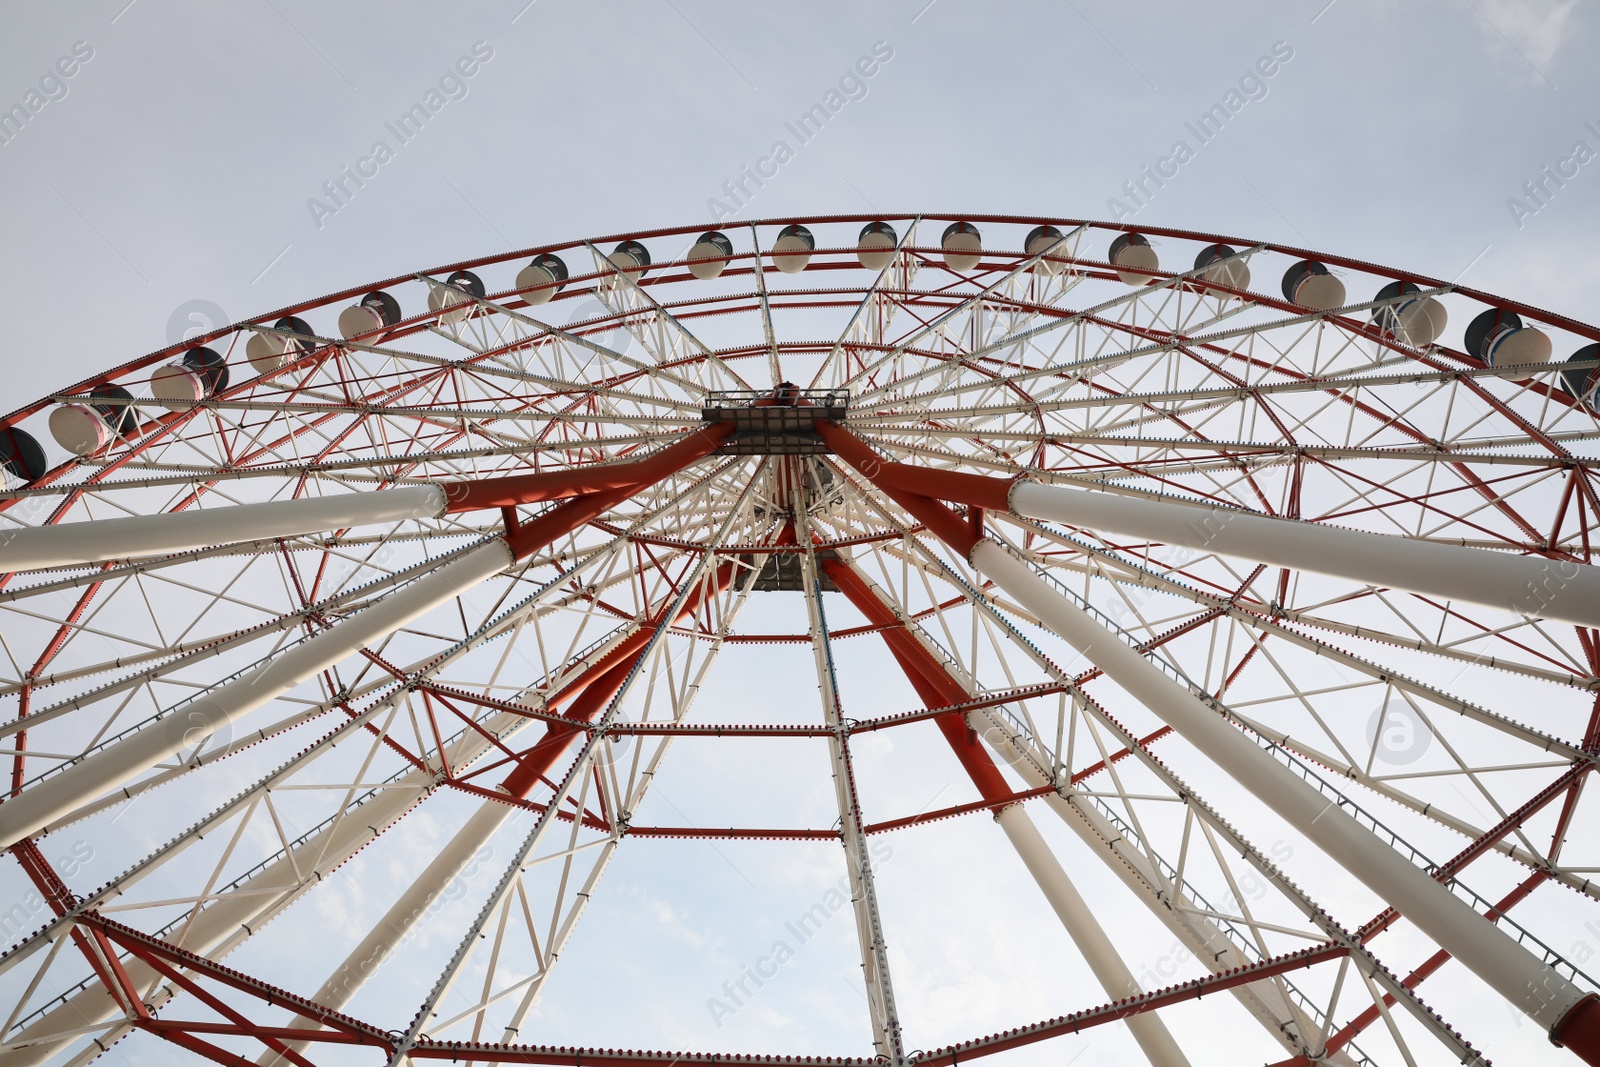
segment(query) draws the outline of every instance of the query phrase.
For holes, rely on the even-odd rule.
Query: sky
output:
[[[994,4],[917,0],[867,5],[664,2],[561,5],[552,0],[328,5],[301,0],[243,0],[230,4],[100,0],[66,5],[0,5],[0,298],[7,312],[6,411],[198,331],[364,283],[506,249],[657,226],[840,212],[969,211],[1137,221],[1306,247],[1453,280],[1593,323],[1600,312],[1600,71],[1600,4],[1590,0],[1241,0],[1218,6],[1148,0]],[[691,915],[648,896],[648,879],[689,876],[655,863],[617,871],[616,894],[589,919],[625,943],[641,913],[700,956],[708,984],[756,957],[760,939],[703,951],[714,905]],[[962,869],[950,878],[965,924],[995,958],[1034,974],[1024,927],[1049,918],[1043,904]],[[813,867],[767,869],[756,850],[702,851],[713,881],[761,883],[798,914],[828,888]],[[842,919],[784,981],[828,970],[854,950]],[[649,959],[620,956],[585,969],[647,992]],[[926,1018],[976,1007],[941,1004],[936,990],[917,1000]],[[919,887],[895,884],[891,868],[886,895],[909,908]],[[819,105],[831,115],[820,130],[801,121]],[[1052,1002],[1016,1006],[1019,1017],[1043,1016]],[[402,122],[419,103],[429,116],[419,129]],[[1229,119],[1202,125],[1219,104]],[[951,918],[924,904],[927,922]]]
[[[11,316],[7,383],[18,404],[159,347],[220,315],[230,321],[364,282],[504,248],[700,220],[848,211],[970,210],[1106,218],[1130,209],[1137,220],[1290,243],[1430,273],[1591,320],[1600,267],[1589,253],[1600,203],[1600,163],[1569,163],[1563,187],[1543,178],[1581,143],[1600,151],[1600,93],[1595,93],[1596,6],[1573,0],[1316,0],[1200,6],[1157,2],[976,5],[947,0],[868,5],[607,4],[327,5],[278,0],[222,5],[116,1],[6,8],[0,38],[0,104],[41,104],[0,146],[4,230],[0,282]],[[789,127],[844,79],[854,88],[823,130],[802,143]],[[1244,80],[1243,106],[1204,144],[1189,127]],[[391,154],[339,203],[323,190],[382,142]],[[790,148],[775,176],[730,197],[725,188],[782,142]],[[1146,180],[1142,204],[1124,190],[1184,141],[1191,152],[1161,188]],[[443,106],[403,144],[389,127],[432,90]],[[870,78],[853,78],[854,64],[877,48],[886,58]],[[1286,58],[1268,79],[1251,76],[1276,47]],[[1542,203],[1523,186],[1545,179]]]

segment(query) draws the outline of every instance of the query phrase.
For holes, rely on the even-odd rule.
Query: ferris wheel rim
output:
[[[1600,326],[1473,288],[1372,262],[1291,245],[1257,241],[1224,234],[1095,219],[1024,215],[903,212],[897,213],[868,212],[833,215],[780,216],[742,221],[738,226],[752,228],[811,223],[930,219],[1021,224],[1065,224],[1123,233],[1146,233],[1177,239],[1250,246],[1329,263],[1398,281],[1411,281],[1431,287],[1450,286],[1453,290],[1488,305],[1500,307],[1570,331],[1594,341],[1600,341]],[[117,374],[142,368],[196,346],[208,344],[238,330],[414,279],[419,274],[432,276],[570,249],[587,240],[576,239],[537,245],[510,252],[496,252],[337,291],[219,327],[153,351],[59,389],[55,395],[73,394],[110,381]],[[715,222],[621,232],[587,239],[591,243],[634,240],[663,236],[676,236],[724,224]],[[48,396],[0,416],[0,428],[9,427],[49,402]]]
[[[454,270],[464,270],[476,267],[501,264],[531,255],[564,250],[585,246],[599,258],[601,254],[595,246],[599,243],[609,243],[614,240],[626,241],[675,236],[691,232],[700,227],[685,227],[647,231],[618,235],[576,243],[549,245],[511,253],[505,253],[450,265],[433,271],[401,276],[373,286],[365,286],[349,290],[285,309],[246,324],[236,324],[220,329],[209,335],[184,342],[123,365],[95,379],[90,379],[58,395],[80,392],[85,386],[108,383],[118,374],[129,370],[147,367],[186,350],[232,333],[237,334],[241,332],[241,326],[263,324],[268,320],[326,307],[357,296],[370,289],[383,289],[398,283],[426,279],[432,284],[439,284],[430,277]],[[1208,240],[1214,238],[1218,242],[1227,242],[1231,239],[1217,235],[1199,234],[1190,231],[1166,230],[1150,227],[1135,227],[1127,225],[1088,222],[1084,220],[1069,220],[1059,219],[1043,220],[1019,216],[990,216],[970,215],[966,216],[950,216],[950,218],[981,223],[1012,224],[1047,222],[1059,224],[1080,225],[1099,230],[1129,232],[1134,230],[1177,240]],[[1377,274],[1398,281],[1409,281],[1441,288],[1447,284],[1413,275],[1402,275],[1353,260],[1343,260],[1284,246],[1261,244],[1261,250],[1287,255],[1299,255],[1342,266]],[[925,220],[947,221],[944,216],[923,215],[917,216],[899,216],[875,214],[871,215],[836,216],[815,216],[791,219],[757,220],[743,224],[749,226],[753,232],[758,227],[812,223],[819,226],[826,223],[894,220],[915,218]],[[1521,305],[1491,297],[1484,294],[1484,303],[1492,302],[1491,306],[1526,314],[1537,321],[1566,329],[1579,336],[1591,339],[1600,337],[1600,333],[1593,328],[1573,323],[1558,316],[1552,316]],[[706,348],[704,354],[687,356],[678,364],[658,364],[659,368],[674,369],[681,366],[720,364],[727,359],[748,358],[752,360],[768,350],[768,346],[751,343],[736,353],[726,350],[714,350]],[[1224,295],[1234,295],[1246,297],[1253,305],[1270,308],[1277,311],[1295,310],[1293,305],[1262,294],[1237,291],[1225,285],[1211,285],[1207,283],[1209,288],[1222,291]],[[893,529],[891,525],[879,530],[863,529],[855,535],[834,541],[824,540],[819,547],[872,544],[879,540],[896,536],[886,531]],[[756,280],[761,284],[763,307],[768,301],[763,278],[764,272],[770,268],[760,265],[770,252],[763,252],[758,241],[755,253],[743,253],[729,257],[729,267],[733,266],[738,260],[753,258],[757,265],[751,269]],[[759,552],[763,546],[754,543],[748,544],[732,543],[720,548],[711,548],[708,544],[699,548],[699,554],[708,560],[720,554],[726,556]],[[641,438],[640,445],[647,447],[651,443],[666,444],[678,439],[669,431],[662,432],[658,427],[671,421],[659,418],[656,422],[658,430],[652,434],[642,433],[634,435]],[[878,431],[879,427],[861,425],[872,436],[868,439],[882,451],[888,450],[894,455],[910,456],[914,454],[882,441],[883,434]],[[51,399],[47,398],[26,409],[21,409],[4,419],[5,425],[13,425],[27,414],[36,413]],[[656,286],[685,280],[675,275],[659,274],[655,277],[644,279],[640,284],[644,286]],[[907,424],[926,418],[929,413],[927,409],[918,410],[913,407],[900,417],[900,421]],[[581,462],[569,468],[574,470],[591,469],[616,460],[601,453],[591,464]],[[930,365],[939,355],[933,351],[920,352],[908,345],[899,351],[928,360]],[[403,329],[421,321],[434,319],[434,313],[405,320],[399,324],[398,329]],[[607,316],[602,316],[597,320],[591,321],[584,326],[591,333],[601,332]],[[937,251],[936,247],[906,245],[907,253],[926,253],[931,255]],[[684,305],[669,302],[665,304],[656,304],[657,308],[671,315]],[[1019,306],[1018,314],[1041,314],[1043,306]],[[836,248],[819,247],[814,251],[820,256],[832,252],[850,251],[842,246]],[[607,269],[598,267],[593,275],[577,275],[574,280],[581,281],[586,277],[603,278]],[[619,382],[650,376],[651,369],[641,369]],[[673,316],[687,322],[696,322],[696,314],[687,312]],[[231,394],[245,390],[252,382],[242,381],[227,392]],[[1578,762],[1582,761],[1582,749],[1572,749],[1565,754]],[[1476,298],[1475,291],[1454,286],[1453,291],[1462,295]],[[195,485],[212,474],[199,471],[191,480]],[[780,343],[769,347],[774,351],[789,352],[793,350]],[[963,458],[961,454],[948,451],[949,458],[959,464]],[[949,395],[953,385],[936,390],[935,395]],[[609,317],[620,321],[627,318],[629,313],[618,312]],[[681,266],[679,261],[658,265],[663,269]],[[1041,420],[1038,436],[1047,435],[1045,425]],[[1018,253],[1005,253],[1011,263],[1015,263]],[[523,799],[524,810],[534,810],[532,803]],[[555,421],[551,420],[543,432],[550,433]],[[324,338],[329,345],[336,346],[342,342]],[[581,295],[573,291],[562,298],[567,299]],[[936,309],[943,305],[935,302],[926,306]],[[752,474],[746,485],[753,485],[756,475]],[[681,546],[688,549],[694,542],[684,541]],[[1418,358],[1416,353],[1402,353],[1403,357],[1409,355],[1414,359]],[[986,387],[980,384],[967,387],[980,390]],[[471,527],[464,527],[458,532],[471,533]],[[958,1053],[952,1046],[951,1063]],[[895,423],[891,420],[880,425],[892,427]],[[737,277],[737,272],[730,270],[727,277]],[[695,634],[696,639],[704,639],[709,635]],[[197,405],[195,410],[200,413],[207,409]],[[707,310],[706,315],[718,314],[715,310]],[[927,714],[936,715],[935,709],[928,709]],[[662,632],[670,632],[672,627],[663,627]],[[65,491],[74,492],[78,490],[68,486]],[[841,293],[861,291],[840,289]],[[452,787],[461,788],[461,783],[452,783]],[[199,415],[193,415],[189,419],[198,421]],[[908,299],[905,306],[913,306],[913,302]],[[871,345],[864,344],[858,347],[869,349]],[[623,272],[613,267],[614,271],[620,276]],[[646,424],[642,423],[636,428],[643,430]],[[809,345],[828,342],[804,342]],[[689,426],[693,426],[693,420],[685,420]],[[769,547],[769,551],[776,553],[778,549]],[[186,420],[174,418],[173,422],[181,422]],[[1563,448],[1558,454],[1568,455]],[[1231,243],[1243,244],[1234,238]],[[824,361],[820,366],[826,368],[828,364]],[[1400,457],[1396,457],[1396,462],[1404,462]],[[339,446],[331,445],[330,452]],[[1111,549],[1116,550],[1118,546],[1110,545]],[[12,501],[18,498],[12,493]],[[627,734],[625,727],[620,733]],[[930,1063],[943,1061],[929,1060]],[[305,478],[303,471],[299,477]],[[656,541],[666,541],[662,537]],[[516,290],[507,290],[514,294]],[[954,427],[959,433],[960,427]],[[1075,265],[1081,261],[1074,260]],[[1011,457],[1007,454],[1008,463]],[[305,358],[311,358],[309,353]]]

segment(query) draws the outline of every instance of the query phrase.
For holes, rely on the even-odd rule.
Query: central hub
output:
[[[731,422],[735,431],[719,448],[719,453],[735,455],[827,455],[831,450],[813,428],[817,419],[840,420],[848,411],[848,392],[841,390],[802,390],[790,383],[780,383],[773,391],[718,391],[707,394],[702,406],[702,418],[708,424]]]

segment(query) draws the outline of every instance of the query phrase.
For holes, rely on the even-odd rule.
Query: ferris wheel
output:
[[[10,787],[0,808],[4,895],[0,1063],[87,1063],[123,1041],[195,1062],[282,1064],[955,1064],[1124,1027],[1138,1053],[1159,1067],[1201,1063],[1220,1026],[1236,1063],[1489,1063],[1474,1019],[1436,1011],[1442,983],[1511,1012],[1582,1062],[1600,1065],[1600,986],[1573,933],[1600,919],[1600,811],[1589,780],[1600,750],[1600,357],[1597,328],[1440,280],[1269,242],[1073,219],[876,214],[671,228],[542,246],[384,279],[227,327],[116,367],[0,419],[0,635]],[[853,929],[858,1047],[684,1045],[672,1032],[623,1051],[613,1031],[553,1041],[539,1007],[604,931],[579,921],[605,898],[613,858],[710,842],[821,856],[843,879],[836,910]],[[1054,1017],[1000,1017],[987,1032],[951,1034],[909,995],[908,929],[891,902],[940,887],[884,865],[882,843],[955,833],[987,821],[1070,941]],[[698,753],[709,797],[729,740],[813,774],[825,812],[780,789],[689,818],[651,793],[674,760]],[[727,683],[742,658],[777,648],[790,666],[765,705]],[[705,998],[732,1010],[752,996],[770,962]],[[1182,948],[1171,967],[1137,958],[1152,936]],[[919,810],[899,784],[956,782]],[[341,879],[358,864],[371,873],[356,910]]]

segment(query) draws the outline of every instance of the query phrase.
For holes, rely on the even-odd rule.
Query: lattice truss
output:
[[[110,384],[131,393],[133,416],[108,445],[6,484],[0,539],[36,528],[209,512],[535,475],[573,479],[574,491],[159,551],[17,568],[0,583],[0,733],[11,769],[3,882],[0,1063],[86,1063],[108,1050],[220,1063],[709,1063],[715,1054],[949,1065],[986,1055],[1071,1057],[1094,1034],[1087,1062],[1489,1063],[1475,1014],[1507,1015],[1505,979],[1456,961],[1455,944],[1229,768],[1106,656],[1114,641],[1367,838],[1508,936],[1492,950],[1554,979],[1508,1009],[1537,1041],[1593,992],[1600,813],[1587,783],[1600,745],[1600,635],[1572,617],[1241,557],[1199,536],[1181,544],[922,490],[954,523],[1027,565],[1038,590],[1007,585],[876,469],[1008,479],[1131,502],[1185,502],[1425,545],[1586,573],[1598,527],[1594,328],[1449,284],[1277,245],[1147,230],[1159,267],[1109,261],[1120,228],[1068,220],[918,217],[808,219],[802,255],[788,219],[729,228],[725,255],[690,228],[506,253],[325,297],[152,354],[12,414],[5,424],[46,439],[49,412]],[[856,1045],[753,1046],[708,1023],[650,1031],[648,1011],[576,1045],[539,1006],[606,930],[578,927],[615,856],[703,845],[823,855],[849,882]],[[875,843],[938,839],[992,820],[994,839],[1021,858],[1003,892],[1043,895],[1066,929],[1049,1019],[994,1009],[980,1037],[942,1022],[908,943],[963,933],[910,928],[889,904],[939,873],[875,870]],[[811,396],[848,394],[838,427],[878,460],[709,448],[605,498],[602,479],[708,430],[702,412],[719,397]],[[744,809],[704,776],[694,815],[650,792],[671,759],[736,740],[779,780],[801,768],[823,792]],[[1553,341],[1554,363],[1495,363],[1467,350],[1456,329],[1488,308],[1514,312]],[[230,380],[188,406],[153,402],[158,372],[198,344],[224,356]],[[1330,266],[1349,296],[1322,311],[1279,297],[1278,276],[1307,258]],[[509,559],[386,626],[398,603],[509,541]],[[398,299],[404,317],[350,338],[334,325],[342,308],[380,289]],[[741,655],[782,656],[788,696],[754,700]],[[300,676],[271,672],[365,623],[372,633]],[[158,735],[161,757],[112,780],[83,773]],[[1106,632],[1087,652],[1039,608],[1042,595]],[[1395,326],[1405,308],[1432,298],[1453,323],[1430,337]],[[566,278],[536,291],[513,279],[532,255],[562,257]],[[211,708],[268,677],[276,688],[220,727]],[[887,224],[893,239],[875,260],[856,245],[862,223]],[[981,231],[982,251],[963,259],[945,229],[962,221]],[[1222,276],[1188,262],[1221,241],[1235,254]],[[599,504],[540,543],[532,535],[587,500]],[[1086,900],[1072,884],[1090,867],[1110,887]],[[67,798],[29,821],[29,796]],[[253,338],[282,358],[252,364]],[[445,281],[470,270],[482,290]]]

